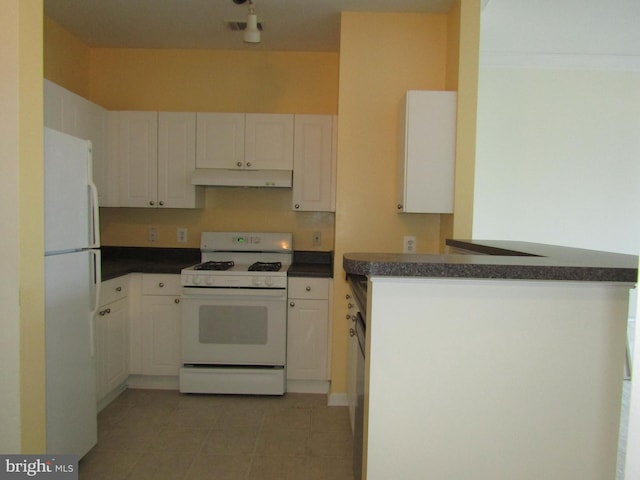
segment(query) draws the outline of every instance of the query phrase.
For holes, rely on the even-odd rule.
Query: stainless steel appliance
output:
[[[201,263],[182,270],[182,367],[180,371],[180,391],[189,393],[263,394],[282,395],[286,388],[287,271],[292,259],[292,233],[203,232],[201,238]]]

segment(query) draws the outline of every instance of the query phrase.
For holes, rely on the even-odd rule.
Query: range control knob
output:
[[[266,277],[268,278],[265,278],[265,285],[270,287],[274,285],[274,279],[270,277]]]
[[[208,277],[206,280],[206,284],[210,286],[213,285],[214,285],[214,278],[212,277]]]
[[[192,283],[195,285],[199,285],[201,282],[201,278],[198,276],[194,276],[192,279]]]
[[[262,279],[258,277],[254,277],[252,282],[254,286],[260,286],[262,283]]]

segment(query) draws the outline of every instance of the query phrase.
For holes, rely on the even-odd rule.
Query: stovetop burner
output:
[[[281,262],[256,262],[249,266],[248,271],[259,271],[276,272],[280,270],[282,266]]]
[[[194,270],[199,270],[220,271],[228,270],[235,265],[234,261],[209,261],[199,264],[194,267]]]

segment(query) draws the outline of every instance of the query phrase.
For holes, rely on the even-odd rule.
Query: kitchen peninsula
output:
[[[363,477],[372,480],[391,478],[463,478],[467,480],[526,479],[614,479],[624,366],[629,290],[636,284],[638,259],[634,256],[521,242],[447,240],[451,253],[444,255],[422,255],[346,253],[342,264],[354,289],[366,284],[366,312],[365,411]]]

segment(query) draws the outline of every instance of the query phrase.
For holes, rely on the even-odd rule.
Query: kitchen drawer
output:
[[[292,277],[288,279],[288,298],[307,299],[328,299],[329,295],[329,279],[325,278]]]
[[[182,290],[180,278],[180,275],[176,274],[144,274],[142,281],[142,295],[180,295]]]
[[[125,275],[120,277],[115,278],[102,282],[100,289],[100,299],[99,304],[102,306],[129,296],[129,275]]]

